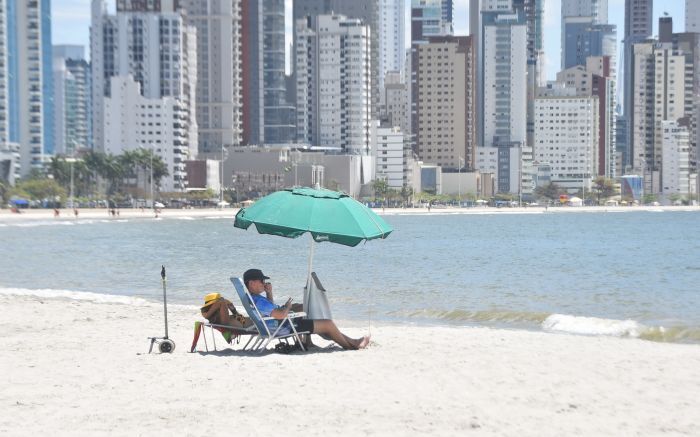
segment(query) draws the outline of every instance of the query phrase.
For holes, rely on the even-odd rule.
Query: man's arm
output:
[[[291,298],[290,298],[285,305],[271,311],[270,316],[278,320],[280,320],[286,318],[290,310],[291,306]]]
[[[272,284],[268,282],[269,283],[265,283],[264,287],[266,295],[266,297],[270,302],[274,303],[272,288]]]
[[[287,307],[280,307],[280,308],[272,310],[270,314],[270,316],[278,320],[281,320],[287,317],[289,310]]]
[[[216,302],[211,305],[205,310],[204,309],[201,311],[204,318],[208,320],[213,314],[219,311],[219,304],[220,303]]]

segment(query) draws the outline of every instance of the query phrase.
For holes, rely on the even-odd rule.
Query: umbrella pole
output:
[[[312,235],[309,232],[310,238],[310,252],[308,260],[307,282],[305,287],[303,305],[304,303],[304,311],[308,312],[309,311],[308,307],[308,303],[310,288],[311,277],[313,265],[313,259],[315,246],[315,242]]]

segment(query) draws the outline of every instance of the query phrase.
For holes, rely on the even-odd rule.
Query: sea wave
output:
[[[542,323],[549,315],[549,313],[508,311],[494,310],[481,311],[451,310],[420,309],[411,311],[407,310],[390,312],[389,315],[410,318],[421,318],[436,319],[444,321],[456,322],[497,323]]]
[[[700,327],[688,326],[648,326],[631,319],[623,320],[609,319],[558,314],[552,314],[543,321],[541,326],[546,331],[598,336],[608,336],[638,338],[646,340],[661,342],[700,343]]]
[[[41,220],[37,221],[30,221],[18,223],[13,223],[9,226],[20,227],[25,227],[29,228],[29,227],[52,226],[74,226],[76,223],[72,221],[59,220],[53,221],[48,221]]]
[[[453,310],[419,309],[417,310],[403,310],[387,312],[388,316],[397,318],[436,320],[442,322],[473,324],[480,324],[531,329],[541,329],[547,332],[557,332],[581,335],[600,336],[609,336],[625,338],[637,338],[651,341],[679,343],[700,343],[700,327],[694,326],[649,326],[634,320],[623,320],[609,319],[537,312],[526,312],[502,310],[469,311],[463,310]]]
[[[54,220],[39,220],[23,221],[15,223],[7,223],[0,224],[0,227],[14,227],[29,228],[49,226],[65,226],[88,225],[98,223],[113,223],[117,222],[122,223],[130,221],[126,219],[56,219]]]
[[[545,319],[541,325],[544,330],[589,335],[603,335],[608,336],[631,337],[637,338],[647,327],[633,320],[621,320],[576,316],[561,314],[552,314]]]
[[[138,297],[97,293],[82,291],[55,289],[36,289],[14,288],[0,288],[0,295],[29,296],[44,298],[60,298],[73,300],[97,302],[98,303],[114,303],[132,305],[140,305],[149,304],[150,302],[144,299]]]

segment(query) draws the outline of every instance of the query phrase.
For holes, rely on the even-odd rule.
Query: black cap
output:
[[[243,281],[246,285],[249,281],[254,280],[259,280],[270,279],[269,277],[264,275],[262,271],[258,269],[250,269],[245,272],[243,276]]]

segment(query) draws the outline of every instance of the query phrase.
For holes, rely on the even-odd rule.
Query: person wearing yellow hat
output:
[[[239,314],[234,305],[218,293],[208,293],[204,299],[204,306],[201,307],[201,315],[210,322],[216,324],[238,327],[248,327],[253,324],[251,320]]]

